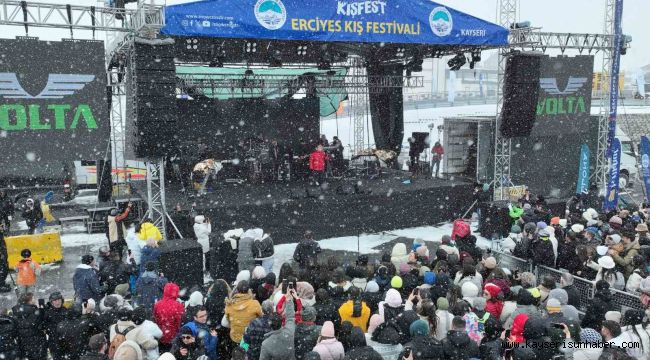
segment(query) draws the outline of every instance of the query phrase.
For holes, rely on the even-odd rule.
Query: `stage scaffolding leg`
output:
[[[113,179],[114,183],[118,185],[118,196],[121,192],[119,185],[121,182],[126,183],[126,179],[125,142],[124,118],[123,105],[123,98],[126,93],[123,75],[119,73],[120,70],[115,68],[108,72],[109,81],[112,91],[110,119],[111,119],[111,134],[112,162],[115,176]],[[119,177],[123,177],[122,181]]]
[[[147,193],[148,215],[156,226],[160,229],[164,240],[168,240],[166,223],[169,221],[178,235],[182,238],[182,235],[167,212],[166,207],[165,187],[164,168],[165,163],[164,159],[158,159],[147,162]]]
[[[354,140],[353,155],[359,154],[366,149],[364,138],[366,127],[365,123],[367,119],[367,110],[368,96],[367,92],[362,89],[355,86],[351,90],[351,104],[352,116],[354,123]],[[349,61],[351,68],[351,75],[353,75],[353,79],[366,76],[366,70],[362,59],[358,57],[351,57]]]

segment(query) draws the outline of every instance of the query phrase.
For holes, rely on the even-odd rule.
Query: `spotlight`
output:
[[[511,24],[510,28],[513,29],[531,28],[531,22],[529,21],[522,21],[524,22],[520,22]]]
[[[456,56],[449,60],[447,64],[452,71],[456,71],[466,64],[467,60],[464,54],[460,53],[459,52]]]
[[[254,52],[253,53],[257,51],[257,43],[246,42],[245,51],[248,53]]]
[[[472,51],[471,56],[470,65],[469,63],[470,69],[474,69],[476,63],[480,62],[481,60],[481,52],[479,51]]]
[[[407,51],[403,48],[397,48],[396,52],[396,56],[399,57],[404,57],[405,55],[405,51]]]
[[[306,56],[307,54],[307,48],[309,48],[305,45],[303,45],[297,47],[297,55],[302,56]]]

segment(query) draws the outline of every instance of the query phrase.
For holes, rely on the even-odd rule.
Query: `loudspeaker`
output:
[[[96,168],[97,170],[97,178],[98,200],[100,202],[107,202],[111,200],[112,194],[112,180],[111,161],[98,160]]]
[[[501,237],[505,237],[509,235],[511,227],[510,225],[511,221],[509,216],[508,201],[495,201],[482,204],[481,211],[481,216],[479,226],[479,231],[483,237],[490,238],[493,234],[497,234]]]
[[[203,286],[204,282],[203,277],[203,258],[202,247],[198,242],[188,239],[180,239],[178,240],[168,240],[160,242],[160,249],[161,253],[159,261],[160,270],[169,281],[177,284],[182,288],[190,288],[196,285]]]
[[[539,96],[541,57],[540,55],[522,54],[515,54],[507,58],[504,82],[504,99],[501,114],[501,123],[500,130],[503,137],[512,137],[529,136],[533,128],[535,122],[537,105]]]

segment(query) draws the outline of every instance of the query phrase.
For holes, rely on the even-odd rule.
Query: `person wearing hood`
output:
[[[380,293],[380,288],[377,282],[372,280],[366,284],[365,291],[361,294],[362,299],[367,305],[370,309],[371,314],[377,313],[378,309],[378,305],[382,299],[382,293]]]
[[[612,300],[612,296],[609,283],[603,280],[601,280],[596,282],[596,290],[593,298],[589,301],[585,315],[581,323],[581,327],[584,328],[600,329],[602,323],[605,319],[605,313],[613,308]]]
[[[455,316],[452,321],[452,328],[448,333],[446,338],[443,342],[443,353],[445,359],[456,360],[466,360],[471,358],[475,358],[479,356],[479,349],[477,344],[469,338],[465,330],[466,324],[464,319],[459,316]]]
[[[180,328],[182,317],[184,313],[184,308],[182,304],[177,301],[180,290],[179,286],[174,283],[168,283],[164,286],[163,293],[163,298],[154,304],[153,311],[153,319],[163,332],[159,346],[162,352],[167,351],[171,348],[172,343]]]
[[[404,312],[404,306],[402,303],[402,298],[399,292],[395,289],[389,289],[386,293],[385,300],[379,303],[378,308],[379,314],[384,320],[384,322],[388,322],[398,317],[402,313]]]
[[[552,343],[551,339],[548,335],[545,320],[539,317],[530,317],[525,323],[523,327],[523,340],[518,347],[514,349],[514,359],[551,359],[558,353],[558,349],[547,345]]]
[[[34,199],[28,198],[23,208],[21,216],[26,222],[28,229],[28,234],[34,234],[36,229],[43,218],[43,213],[40,206],[36,206]]]
[[[194,218],[194,222],[193,229],[198,243],[201,245],[203,254],[203,268],[204,272],[209,272],[210,262],[210,235],[212,232],[212,228],[210,219],[202,215],[199,215]]]
[[[500,319],[501,313],[503,309],[503,300],[499,296],[501,288],[496,285],[492,283],[487,283],[484,287],[483,292],[483,296],[486,300],[485,311],[491,314],[495,319]]]
[[[251,292],[247,281],[242,281],[237,284],[232,296],[226,301],[224,316],[225,323],[230,326],[230,338],[235,344],[239,344],[243,336],[245,328],[253,320],[263,314],[261,306],[258,301],[254,299]],[[223,320],[221,325],[225,325]]]
[[[129,216],[130,212],[132,209],[132,204],[130,201],[122,213],[116,208],[111,209],[106,219],[110,251],[116,251],[121,257],[123,254],[123,249],[126,244],[125,237],[127,233],[127,229],[125,225],[125,221]]]
[[[96,269],[96,264],[94,258],[90,255],[84,255],[82,258],[82,264],[78,265],[73,276],[73,286],[75,293],[75,303],[79,305],[83,302],[89,299],[93,299],[98,303],[102,298],[105,288],[100,285],[99,276]]]
[[[140,276],[136,282],[135,293],[136,298],[135,301],[138,306],[144,307],[147,309],[151,309],[157,300],[162,298],[164,288],[168,281],[163,274],[159,274],[156,270],[155,263],[149,261],[145,266],[145,272]]]
[[[191,328],[184,327],[179,330],[179,336],[175,338],[170,352],[173,354],[176,360],[198,360],[201,358],[205,358],[205,348],[202,342],[202,339],[196,337]]]
[[[595,281],[603,280],[609,283],[610,287],[619,290],[623,290],[625,286],[625,282],[623,274],[616,269],[616,264],[612,257],[606,255],[599,258],[597,262],[600,267],[597,274],[596,273]]]
[[[371,313],[370,309],[362,299],[360,288],[352,287],[349,292],[349,300],[342,305],[339,309],[339,314],[342,322],[349,321],[353,326],[358,327],[365,333]]]
[[[530,317],[536,316],[540,316],[540,313],[537,307],[537,302],[531,293],[531,292],[525,289],[521,289],[518,293],[517,300],[517,306],[515,310],[506,321],[504,324],[504,329],[510,329],[513,325],[514,321],[519,315],[524,314]]]
[[[623,252],[612,249],[608,250],[608,255],[610,255],[616,264],[623,269],[625,278],[628,278],[632,273],[634,269],[633,261],[634,257],[639,254],[640,248],[639,242],[635,239],[635,235],[634,231],[621,231],[621,241],[624,246]]]
[[[244,232],[239,240],[238,249],[237,262],[239,271],[247,270],[249,271],[253,269],[255,265],[252,246],[255,239],[263,237],[263,230],[258,228],[250,229]]]
[[[303,360],[305,354],[313,349],[316,345],[321,332],[321,326],[315,324],[316,316],[316,311],[312,306],[308,306],[303,309],[302,316],[302,322],[296,325],[295,336],[295,358],[298,360]]]
[[[262,303],[262,309],[263,315],[255,319],[247,326],[242,340],[245,345],[247,358],[250,360],[259,360],[262,345],[266,334],[272,331],[271,326],[271,317],[274,313],[274,305],[272,300],[267,300]]]
[[[472,282],[478,288],[482,287],[483,281],[483,277],[476,269],[473,263],[469,262],[463,263],[462,270],[456,273],[454,281],[454,284],[462,287],[464,283],[468,282]]]
[[[157,241],[153,239],[148,239],[145,244],[142,248],[141,253],[141,260],[139,268],[139,274],[142,274],[145,270],[145,265],[149,262],[153,262],[158,269],[158,263],[160,258],[161,252],[159,245]]]
[[[399,341],[399,335],[394,327],[389,326],[389,327],[384,326],[383,320],[378,314],[374,314],[370,319],[367,333],[365,335],[367,345],[372,347],[374,349],[381,355],[383,359],[388,359],[393,360],[399,359],[399,354],[402,352],[403,348]]]
[[[299,264],[300,269],[311,269],[315,268],[318,263],[318,256],[321,252],[321,248],[317,241],[314,240],[314,234],[310,231],[306,231],[302,240],[298,244],[293,254],[293,260]]]
[[[286,316],[284,323],[282,317],[278,314],[271,315],[270,322],[271,331],[265,335],[265,339],[262,343],[260,355],[260,360],[291,360],[295,359],[295,333],[296,327],[294,303],[293,299],[298,297],[294,289],[287,289],[284,297],[285,299],[283,311]]]
[[[138,234],[138,238],[143,241],[146,241],[150,239],[153,239],[158,242],[163,240],[162,235],[159,229],[154,225],[152,219],[146,218],[136,227],[136,231]]]
[[[414,360],[443,360],[443,347],[442,343],[430,335],[429,323],[424,320],[417,320],[410,324],[409,330],[411,338],[411,341],[404,346],[406,349],[410,349]],[[401,356],[397,359],[401,359],[409,355],[403,352]]]
[[[333,302],[330,297],[329,292],[325,289],[321,288],[316,291],[316,302],[314,306],[317,314],[315,324],[320,325],[324,325],[325,322],[330,321],[335,324],[341,324],[340,317],[338,311],[338,307]]]
[[[401,264],[408,264],[408,255],[406,245],[402,243],[398,243],[393,246],[391,253],[391,262],[396,269],[400,269]]]
[[[344,348],[341,342],[339,342],[335,336],[334,324],[330,321],[326,321],[322,326],[320,336],[315,347],[314,347],[313,351],[319,354],[321,360],[342,360],[344,357]]]
[[[350,343],[351,347],[345,355],[343,359],[358,360],[382,360],[381,355],[371,347],[367,345],[365,336],[363,331],[359,327],[354,327],[351,332],[350,337]]]
[[[274,243],[272,237],[268,234],[264,234],[259,238],[255,238],[252,245],[252,252],[254,257],[255,263],[261,265],[267,273],[271,273],[273,271],[274,259]]]
[[[548,229],[544,228],[539,230],[537,238],[532,242],[531,247],[532,245],[533,263],[537,266],[545,266],[553,268],[555,264],[555,254],[554,250],[553,245],[550,239],[550,233]]]
[[[579,321],[579,313],[577,309],[573,306],[568,304],[568,298],[569,300],[568,294],[564,289],[558,288],[554,288],[556,289],[551,290],[549,294],[549,299],[556,299],[560,302],[561,306],[561,311],[564,318],[571,321]]]

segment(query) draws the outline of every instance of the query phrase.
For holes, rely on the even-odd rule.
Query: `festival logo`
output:
[[[643,154],[642,157],[642,167],[645,171],[645,169],[650,169],[650,156],[647,154]]]
[[[540,87],[547,93],[551,95],[568,95],[576,93],[578,90],[584,86],[588,79],[584,77],[575,77],[571,76],[569,79],[564,91],[560,91],[557,82],[557,78],[540,78]]]
[[[269,30],[276,30],[281,28],[285,24],[287,17],[286,9],[281,0],[258,0],[254,8],[256,18],[263,27]]]
[[[429,17],[430,26],[434,34],[440,37],[444,37],[449,35],[452,31],[453,27],[453,21],[451,13],[444,7],[440,6],[433,9]]]
[[[15,73],[0,73],[0,96],[5,98],[22,99],[60,99],[66,96],[72,95],[77,91],[83,89],[85,85],[91,82],[95,79],[95,75],[85,74],[49,74],[47,83],[44,89],[38,95],[34,96],[28,93],[21,85]]]

